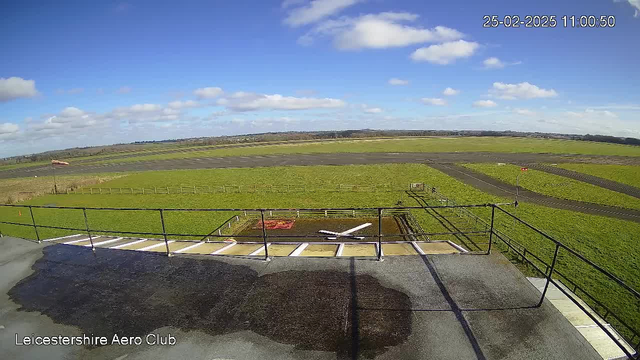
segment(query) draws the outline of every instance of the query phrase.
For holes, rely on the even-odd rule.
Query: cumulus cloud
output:
[[[557,96],[557,92],[553,89],[544,89],[532,84],[525,82],[514,84],[508,84],[500,82],[493,82],[493,88],[489,90],[491,94],[501,99],[509,100],[522,99],[548,98]]]
[[[496,57],[492,57],[485,59],[483,62],[484,67],[488,69],[496,69],[503,68],[507,65],[506,64]]]
[[[145,122],[164,122],[175,121],[179,119],[182,113],[177,109],[169,107],[164,107],[158,104],[136,104],[128,107],[119,107],[106,114],[106,119],[127,121],[126,122],[130,124]]]
[[[640,17],[640,0],[614,0],[614,2],[619,2],[623,1],[624,2],[628,2],[630,6],[632,6],[634,9],[634,17],[636,18]]]
[[[80,133],[90,133],[95,134],[105,127],[109,122],[109,118],[104,115],[100,115],[93,113],[87,112],[75,107],[66,107],[57,114],[47,117],[43,122],[38,122],[30,121],[26,129],[28,137],[36,139],[54,136],[74,136]]]
[[[409,84],[409,80],[405,80],[396,78],[392,78],[388,80],[388,84],[390,85],[397,86],[404,86]]]
[[[245,92],[236,92],[230,96],[219,100],[217,105],[222,105],[233,111],[279,110],[302,110],[322,108],[338,108],[343,107],[347,104],[342,100],[330,98],[320,98],[284,96],[277,94],[270,95]]]
[[[459,94],[460,92],[460,90],[457,90],[450,87],[448,87],[443,91],[443,95],[448,96],[454,96]]]
[[[223,94],[223,90],[219,87],[207,87],[203,88],[199,88],[195,90],[194,90],[193,94],[196,96],[201,99],[210,99],[215,98]]]
[[[18,77],[11,77],[9,78],[0,78],[0,102],[6,102],[20,98],[28,98],[37,96],[39,94],[35,86],[35,80],[26,80],[22,78]]]
[[[361,0],[314,0],[304,6],[293,8],[283,22],[291,27],[296,27],[313,23],[332,15],[336,14],[345,9],[359,2]],[[285,0],[282,4],[282,8],[287,8],[300,2],[297,1]]]
[[[299,39],[299,44],[310,45],[316,35],[324,35],[333,37],[334,46],[341,50],[376,49],[403,47],[416,44],[450,41],[462,38],[463,34],[457,30],[441,26],[437,26],[431,29],[406,25],[405,22],[412,22],[418,19],[418,15],[404,12],[383,12],[385,13],[363,15],[358,17],[342,17],[336,20],[325,20]]]
[[[439,106],[443,106],[447,104],[445,100],[441,98],[423,98],[422,97],[421,102],[427,105]]]
[[[194,108],[200,106],[200,103],[196,101],[192,100],[187,100],[185,101],[173,101],[168,103],[168,107],[174,109],[190,108]]]
[[[427,61],[434,64],[445,65],[455,62],[455,60],[472,56],[480,46],[477,42],[470,42],[463,40],[457,40],[459,41],[448,42],[441,44],[433,45],[415,50],[411,55],[411,59],[417,62]]]
[[[475,107],[479,107],[484,108],[496,107],[497,105],[498,104],[491,100],[478,100],[480,101],[476,101],[472,104],[474,108]]]

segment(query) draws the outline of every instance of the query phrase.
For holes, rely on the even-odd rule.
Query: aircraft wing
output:
[[[340,233],[324,230],[320,230],[317,232],[330,235],[336,235],[336,236],[340,235]]]
[[[363,224],[353,228],[340,233],[338,234],[343,236],[345,235],[348,235],[354,232],[372,225],[372,223],[367,223]]]

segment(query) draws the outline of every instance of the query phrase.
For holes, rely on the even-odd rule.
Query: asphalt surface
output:
[[[599,359],[598,355],[573,326],[547,301],[535,308],[541,294],[502,254],[389,257],[383,262],[349,259],[280,258],[267,262],[242,259],[176,256],[171,258],[150,253],[100,249],[94,254],[87,248],[57,244],[45,247],[19,239],[1,238],[3,251],[0,256],[0,351],[10,359],[123,359],[208,359],[373,359]],[[16,336],[32,335],[75,336],[82,334],[132,336],[147,338],[145,334],[174,335],[176,345],[159,345],[51,346],[16,346]]]
[[[621,208],[552,197],[520,188],[518,196],[518,202],[529,203],[555,208],[574,211],[589,214],[611,217],[640,223],[640,211],[638,210]],[[445,173],[480,190],[493,195],[511,199],[515,199],[516,191],[513,185],[506,183],[484,174],[465,167],[452,164],[431,164],[432,167]]]
[[[458,163],[467,162],[471,163],[490,162],[521,163],[590,163],[636,165],[640,165],[640,158],[635,157],[613,156],[546,154],[516,153],[448,152],[450,153],[339,153],[317,154],[296,154],[251,156],[217,157],[160,160],[84,165],[75,165],[56,167],[56,174],[83,174],[90,173],[185,169],[244,168],[283,166],[345,165],[360,164],[411,163]],[[0,178],[9,178],[52,175],[51,166],[20,168],[0,171]]]

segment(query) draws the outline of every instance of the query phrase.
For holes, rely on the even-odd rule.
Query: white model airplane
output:
[[[357,236],[351,234],[356,231],[357,231],[372,225],[372,223],[367,223],[360,225],[351,229],[347,230],[343,232],[335,232],[324,230],[319,230],[319,233],[327,234],[332,236],[326,238],[329,240],[335,240],[340,237],[348,237],[360,240],[364,240],[364,237],[361,237]]]

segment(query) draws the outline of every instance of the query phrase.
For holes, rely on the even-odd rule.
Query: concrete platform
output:
[[[0,255],[0,350],[10,359],[171,359],[178,358],[201,359],[466,359],[600,359],[599,355],[570,323],[547,300],[538,308],[539,291],[502,255],[464,255],[390,256],[382,262],[368,259],[345,258],[278,257],[269,262],[229,257],[193,256],[166,257],[158,253],[97,248],[95,254],[88,247],[53,244],[48,246],[6,237],[0,240],[4,250]],[[100,336],[145,336],[149,334],[171,334],[177,339],[174,346],[133,345],[129,346],[15,346],[15,333],[22,335],[77,335],[85,333]]]

